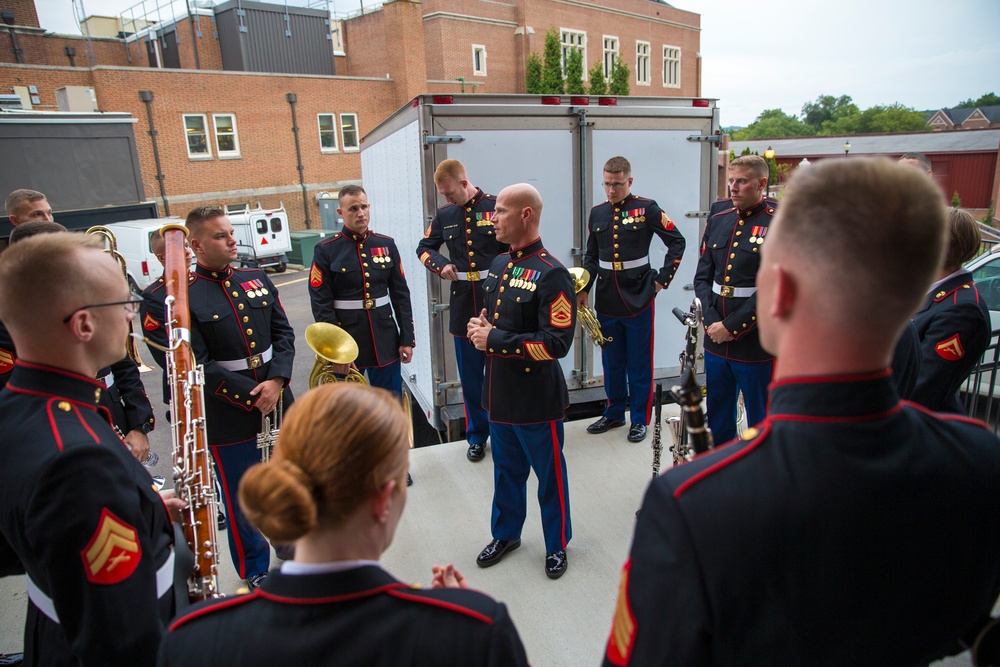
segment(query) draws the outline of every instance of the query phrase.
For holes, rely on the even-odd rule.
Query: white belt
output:
[[[27,592],[30,599],[42,613],[55,623],[60,623],[53,600],[42,591],[29,576],[27,580]],[[156,573],[156,591],[158,600],[169,592],[173,587],[175,551],[171,548],[168,558]]]
[[[113,373],[110,373],[100,379],[104,382],[106,388],[109,388],[114,385],[114,381],[115,382]]]
[[[752,296],[756,291],[756,287],[736,287],[724,286],[714,283],[713,286],[713,291],[725,298],[747,298]]]
[[[617,271],[632,269],[641,267],[649,263],[648,255],[638,259],[621,262],[612,262],[601,260],[599,262],[600,268]]]
[[[474,282],[484,280],[489,276],[489,270],[483,270],[478,272],[456,272],[457,280],[462,281],[469,281]]]
[[[232,371],[236,371],[251,370],[257,368],[270,361],[273,356],[273,346],[268,348],[262,353],[241,359],[217,361],[215,363],[220,367]]]
[[[364,310],[370,310],[374,308],[389,304],[390,300],[388,294],[374,299],[352,300],[334,300],[333,305],[335,309]]]

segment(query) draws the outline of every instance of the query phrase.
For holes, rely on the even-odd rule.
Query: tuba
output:
[[[368,385],[366,378],[355,368],[351,367],[346,377],[337,376],[335,367],[349,364],[355,360],[360,352],[357,343],[344,329],[329,323],[317,322],[308,326],[305,331],[306,342],[317,356],[308,380],[309,389],[324,384],[334,382],[351,382]]]
[[[577,311],[578,318],[582,327],[598,346],[603,347],[607,342],[611,342],[613,338],[604,336],[601,330],[601,326],[593,310],[588,307],[578,307]],[[580,266],[568,269],[573,280],[574,284],[574,289],[577,294],[585,288],[590,280],[590,272]]]
[[[106,241],[108,247],[105,249],[119,265],[127,281],[128,277],[127,263],[124,257],[117,249],[117,241],[113,231],[109,228],[105,226],[96,226],[88,228],[86,233],[97,236]],[[129,336],[126,343],[126,350],[127,356],[140,366],[143,364],[133,335],[133,325],[130,320],[129,327]],[[130,282],[130,290],[133,285]]]
[[[194,554],[195,564],[188,579],[188,595],[193,602],[221,596],[218,585],[217,513],[214,471],[207,443],[203,389],[204,383],[204,368],[196,365],[191,344],[191,321],[188,303],[188,267],[184,240],[189,232],[184,225],[170,224],[162,228],[161,233],[165,241],[166,326],[169,344],[166,353],[167,378],[171,394],[174,487],[178,497],[189,503],[182,511],[185,540]]]

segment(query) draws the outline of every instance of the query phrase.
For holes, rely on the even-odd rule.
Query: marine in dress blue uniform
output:
[[[497,217],[506,216],[508,227],[496,229],[502,241],[511,243],[511,250],[496,257],[484,286],[488,311],[469,333],[475,345],[486,352],[487,362],[482,406],[489,412],[494,466],[494,494],[491,525],[493,539],[476,560],[480,566],[492,566],[508,551],[519,546],[526,509],[525,485],[531,469],[536,473],[546,551],[546,574],[553,579],[566,572],[566,547],[572,535],[567,469],[563,454],[565,409],[570,400],[559,359],[567,354],[573,342],[576,318],[573,283],[567,269],[543,247],[541,239],[536,236],[541,199],[532,186],[523,185],[507,188],[498,196]],[[520,237],[532,239],[518,244],[519,237],[511,234],[512,220],[530,208],[534,217]]]
[[[935,411],[965,413],[958,396],[958,390],[989,346],[991,335],[991,322],[989,310],[981,297],[969,271],[961,269],[934,286],[922,307],[913,318],[920,340],[921,361],[919,374],[911,399]]]
[[[440,191],[448,199],[461,199],[462,203],[452,203],[440,208],[416,249],[418,259],[431,271],[450,281],[449,332],[453,335],[466,415],[466,438],[469,444],[467,457],[475,462],[484,458],[486,441],[489,435],[489,418],[482,404],[482,389],[486,356],[474,347],[467,338],[467,324],[471,317],[477,316],[485,306],[485,297],[482,286],[494,257],[508,248],[496,240],[492,220],[496,198],[471,185],[465,177],[457,181],[441,169],[456,160],[442,162],[434,177]],[[447,245],[449,257],[438,252],[443,242]]]
[[[367,195],[358,187],[359,193],[343,188],[340,195],[341,208],[337,208],[345,220],[345,229],[316,245],[310,273],[310,300],[315,321],[334,324],[346,330],[358,344],[359,354],[355,364],[362,373],[367,372],[370,385],[388,389],[397,395],[401,395],[400,359],[407,364],[415,342],[409,293],[396,244],[392,238],[368,230],[368,210]],[[359,217],[362,221],[355,230],[350,229]],[[349,203],[358,209],[353,212],[347,209]],[[361,214],[362,199],[364,210]]]
[[[657,292],[669,286],[683,257],[686,241],[669,216],[653,200],[631,194],[631,169],[626,159],[618,157],[608,161],[604,169],[605,188],[609,200],[592,208],[588,223],[589,234],[583,264],[591,276],[591,281],[578,297],[582,304],[596,281],[595,309],[604,336],[611,339],[601,350],[607,405],[601,418],[587,429],[591,433],[599,433],[623,424],[627,405],[632,425],[628,440],[635,442],[644,440],[650,416],[652,392],[654,323],[654,299]],[[667,248],[663,266],[658,269],[650,267],[649,248],[653,237],[659,237]]]
[[[743,393],[749,426],[764,420],[767,402],[767,387],[773,371],[773,357],[761,347],[757,327],[756,277],[760,262],[760,251],[776,209],[776,203],[762,195],[767,176],[755,179],[750,168],[740,165],[736,160],[731,170],[730,183],[738,197],[733,199],[733,206],[712,205],[717,212],[708,219],[703,237],[701,252],[694,280],[695,294],[702,301],[705,330],[719,322],[730,340],[718,343],[707,334],[704,338],[707,403],[707,420],[716,442],[723,443],[736,437],[736,414],[739,391]]]
[[[504,605],[476,591],[451,588],[421,589],[405,585],[374,563],[346,569],[301,573],[295,570],[299,563],[284,563],[282,571],[273,573],[254,594],[210,602],[196,607],[173,623],[158,658],[160,667],[190,667],[230,664],[253,666],[329,664],[386,667],[404,664],[467,667],[518,666],[528,665],[521,641]],[[248,627],[265,630],[246,637]]]

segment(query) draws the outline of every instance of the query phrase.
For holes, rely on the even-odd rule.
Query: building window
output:
[[[487,55],[485,45],[472,44],[474,74],[480,76],[487,76],[487,68],[486,59]]]
[[[680,73],[681,51],[679,47],[669,46],[663,46],[663,85],[666,87],[680,87]]]
[[[583,79],[586,80],[587,72],[586,43],[586,33],[573,30],[561,29],[561,66],[564,79],[566,75],[566,67],[569,55],[571,51],[576,50],[581,52],[583,67]]]
[[[357,114],[351,113],[340,114],[341,131],[343,140],[342,142],[345,152],[359,151],[359,135]]]
[[[212,156],[207,139],[207,121],[205,115],[184,115],[183,118],[187,143],[187,150],[189,158],[209,158]]]
[[[650,46],[649,42],[645,42],[637,41],[636,56],[636,81],[638,85],[650,85]]]
[[[235,116],[231,114],[214,114],[213,119],[215,130],[215,140],[217,149],[217,153],[220,158],[236,157],[240,157],[239,144]]]
[[[318,114],[318,124],[321,152],[324,153],[333,153],[338,152],[336,127],[334,114]]]
[[[604,36],[603,41],[603,65],[604,77],[607,82],[611,80],[615,60],[619,59],[619,41],[617,37],[611,36]]]

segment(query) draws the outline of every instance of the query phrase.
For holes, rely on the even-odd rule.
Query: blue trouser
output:
[[[401,362],[398,358],[397,360],[383,367],[371,367],[359,368],[359,371],[363,373],[367,372],[370,386],[383,388],[391,392],[396,396],[402,396]]]
[[[610,420],[624,420],[627,400],[632,424],[649,424],[652,399],[654,306],[652,302],[649,307],[634,317],[626,318],[609,317],[598,315],[603,335],[613,339],[601,349],[605,390],[608,401],[603,416]]]
[[[210,448],[215,465],[216,474],[220,484],[229,524],[227,532],[232,560],[237,572],[241,578],[247,578],[268,570],[270,561],[270,547],[263,535],[252,526],[240,507],[238,501],[238,493],[239,481],[249,468],[260,461],[260,454],[255,439],[226,445],[211,445]]]
[[[494,492],[491,527],[493,538],[501,540],[515,540],[520,538],[526,514],[526,483],[530,470],[534,469],[538,482],[538,495],[547,554],[564,549],[571,538],[571,525],[567,470],[562,453],[564,437],[563,419],[534,424],[514,425],[490,421],[490,432],[494,466]]]
[[[773,360],[750,362],[736,361],[705,351],[705,367],[707,392],[706,409],[706,418],[717,446],[737,437],[737,413],[738,393],[742,391],[747,414],[748,426],[754,426],[765,419],[769,387],[773,373]]]
[[[466,438],[469,444],[485,444],[490,432],[490,426],[487,412],[482,406],[482,393],[486,357],[484,352],[477,350],[471,342],[466,338],[454,336],[457,363],[462,389],[466,420]]]

